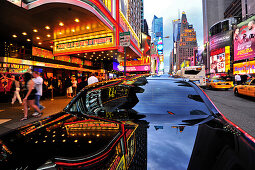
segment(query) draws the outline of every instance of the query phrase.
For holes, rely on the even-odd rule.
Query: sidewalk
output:
[[[0,103],[0,134],[2,134],[11,130],[19,127],[34,121],[47,117],[51,115],[59,112],[63,110],[71,100],[72,99],[68,99],[65,97],[57,97],[52,101],[49,99],[43,100],[39,103],[46,107],[43,111],[43,116],[39,118],[32,117],[32,113],[34,113],[33,109],[30,110],[28,114],[28,120],[22,121],[19,120],[24,116],[23,113],[23,106],[21,105],[17,102],[13,105],[10,104],[12,103]]]

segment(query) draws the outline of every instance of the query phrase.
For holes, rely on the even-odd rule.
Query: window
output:
[[[250,85],[255,85],[255,78],[251,83]]]
[[[185,74],[196,75],[201,71],[193,70],[185,70]]]

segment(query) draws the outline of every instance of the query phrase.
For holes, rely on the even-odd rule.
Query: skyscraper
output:
[[[163,17],[158,18],[158,17],[154,15],[154,17],[152,23],[152,30],[151,28],[152,32],[151,37],[152,37],[152,41],[157,47],[157,49],[159,57],[160,62],[159,69],[159,73],[163,73],[164,69],[164,64],[163,47],[164,49],[163,42]]]
[[[158,41],[161,36],[162,39],[163,35],[163,17],[158,18],[158,17],[154,15],[154,17],[152,23],[152,33],[151,38],[152,36],[152,42],[157,45],[158,43]]]
[[[144,34],[149,35],[148,26],[147,21],[148,20],[144,19],[142,21],[142,33],[146,33]]]
[[[193,25],[190,25],[187,20],[187,17],[185,12],[183,12],[182,15],[181,22],[180,37],[180,41],[178,41],[177,50],[177,56],[176,63],[177,69],[178,71],[181,67],[181,64],[185,63],[184,64],[185,67],[185,64],[190,62],[191,58],[192,56],[193,58],[193,51],[194,47],[197,47],[197,44],[196,33],[193,27]]]
[[[173,29],[173,48],[170,59],[170,71],[177,71],[173,68],[176,68],[176,62],[177,50],[176,50],[178,42],[180,41],[180,37],[181,23],[180,19],[177,19],[172,21]]]

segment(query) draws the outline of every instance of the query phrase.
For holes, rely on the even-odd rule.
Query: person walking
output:
[[[12,86],[12,87],[14,91],[14,93],[11,104],[14,104],[16,100],[17,98],[19,102],[21,105],[22,103],[22,101],[20,95],[21,84],[19,80],[19,77],[17,76],[16,75],[13,81]]]
[[[241,76],[238,74],[236,74],[235,77],[235,81],[237,85],[240,85],[241,83]]]
[[[34,88],[35,88],[37,92],[35,94],[35,103],[40,110],[46,109],[45,108],[45,107],[41,105],[40,104],[40,99],[42,95],[43,91],[43,78],[41,77],[40,76],[39,72],[35,71],[32,74],[34,78],[32,79],[34,83]],[[36,112],[31,115],[35,116],[38,116],[39,114],[40,113]]]
[[[84,88],[84,87],[88,85],[88,82],[86,77],[82,77],[81,82],[78,84],[77,91],[78,92]]]
[[[77,86],[77,81],[75,77],[73,75],[72,80],[72,86],[73,96],[76,96]]]
[[[95,73],[92,73],[90,77],[88,79],[88,85],[90,85],[98,82],[98,80],[96,76],[95,78]]]
[[[25,85],[25,89],[24,94],[25,92],[25,98],[23,99],[24,109],[24,116],[21,120],[21,121],[26,120],[27,120],[28,116],[28,105],[33,108],[40,114],[36,117],[38,117],[42,115],[42,112],[35,103],[35,99],[36,89],[34,87],[34,81],[32,79],[32,75],[29,73],[25,73],[24,76]]]
[[[72,87],[72,83],[70,77],[67,77],[66,82],[67,96],[67,98],[72,98],[72,92],[73,94]]]

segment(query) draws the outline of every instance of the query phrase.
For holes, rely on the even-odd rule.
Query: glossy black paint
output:
[[[119,169],[123,168],[134,169],[171,169],[175,170],[188,169],[202,170],[207,169],[255,169],[255,144],[244,134],[224,119],[204,93],[194,83],[181,79],[174,79],[160,80],[156,78],[148,78],[148,82],[143,76],[136,76],[113,80],[89,86],[83,89],[68,105],[62,112],[20,128],[1,136],[0,140],[2,149],[0,156],[0,169],[107,169]]]

